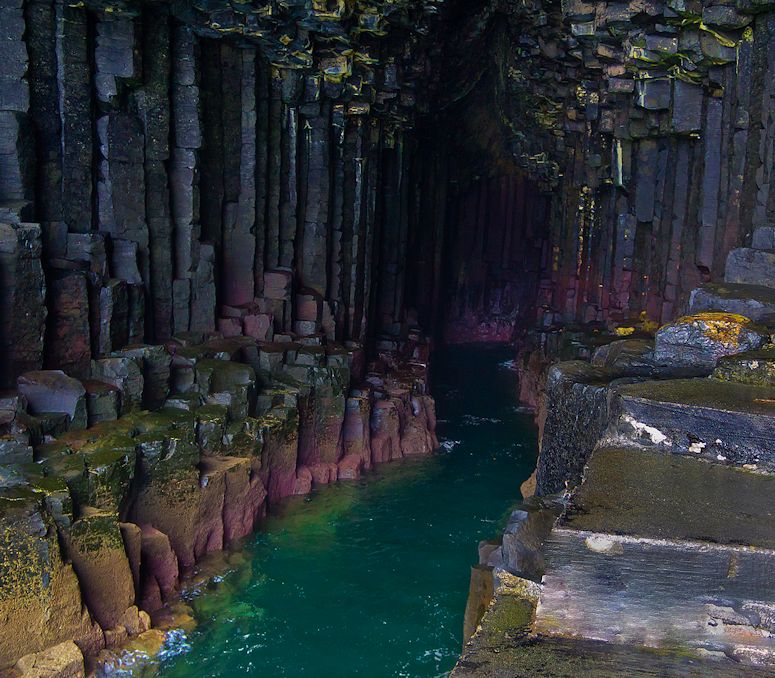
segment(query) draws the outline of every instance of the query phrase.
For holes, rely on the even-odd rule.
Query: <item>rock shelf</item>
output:
[[[690,308],[708,307],[660,328],[653,340],[615,340],[595,350],[590,361],[561,362],[549,368],[545,380],[545,420],[537,479],[537,496],[513,513],[500,543],[480,552],[469,609],[478,608],[479,627],[467,623],[472,635],[453,675],[572,675],[576,670],[602,676],[622,671],[648,675],[773,675],[775,671],[775,594],[771,574],[775,556],[771,500],[775,479],[775,387],[771,378],[772,318],[757,314],[762,325],[730,312],[729,298],[739,308],[756,305],[773,286],[767,276],[753,276],[766,287],[748,288],[744,273],[767,259],[768,249],[732,250],[727,267],[727,282],[710,292],[704,287],[691,295]],[[492,584],[474,586],[489,576]],[[760,232],[754,242],[766,241]],[[686,379],[686,370],[698,373]]]
[[[5,396],[0,493],[2,529],[0,561],[4,575],[0,603],[5,631],[0,642],[0,658],[5,667],[28,655],[44,652],[17,664],[21,671],[55,654],[58,662],[73,659],[72,639],[81,653],[91,657],[149,629],[150,615],[175,597],[182,577],[208,553],[223,549],[251,533],[270,505],[291,495],[306,494],[316,485],[357,478],[373,465],[413,454],[427,454],[436,448],[434,402],[427,392],[427,343],[412,340],[383,351],[361,376],[350,371],[364,368],[360,346],[305,346],[295,342],[263,343],[247,337],[213,338],[196,344],[191,336],[164,346],[131,346],[94,363],[95,378],[85,384],[58,371],[34,371],[19,376],[19,391]],[[112,417],[87,405],[90,393],[111,393]],[[158,410],[143,409],[143,404],[159,404]]]

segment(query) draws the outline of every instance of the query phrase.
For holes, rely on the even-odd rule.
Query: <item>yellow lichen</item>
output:
[[[705,336],[712,340],[731,346],[735,346],[740,342],[743,330],[753,322],[748,318],[738,314],[715,312],[705,312],[698,314],[679,318],[678,323],[691,324],[697,324]]]
[[[635,331],[635,327],[616,327],[614,330],[614,335],[622,337],[631,336]]]

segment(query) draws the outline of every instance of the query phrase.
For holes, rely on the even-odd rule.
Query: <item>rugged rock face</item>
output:
[[[772,318],[757,326],[750,318],[722,311],[728,299],[720,294],[711,309],[683,317],[658,329],[654,341],[616,338],[601,332],[574,347],[578,357],[600,342],[590,361],[574,360],[551,365],[543,382],[542,409],[546,412],[536,483],[537,496],[527,500],[524,510],[515,510],[498,546],[481,553],[468,610],[478,611],[477,626],[466,620],[471,637],[453,675],[565,675],[571,668],[596,675],[632,674],[771,674],[775,661],[775,629],[771,623],[775,600],[765,572],[773,559],[770,500],[773,484],[773,430],[775,399],[772,377]],[[739,276],[740,251],[732,250],[726,270],[727,283]],[[758,263],[769,250],[752,247],[744,260]],[[507,585],[516,576],[522,588]],[[742,308],[746,288],[738,289]],[[770,244],[758,236],[753,242]]]
[[[71,387],[79,382],[58,372],[37,371],[20,376],[20,393],[3,401],[9,406],[1,472],[0,507],[3,526],[0,560],[4,573],[0,596],[4,619],[0,658],[4,665],[72,639],[87,657],[148,630],[148,615],[175,596],[182,576],[208,553],[223,549],[249,534],[271,504],[291,495],[309,492],[314,485],[355,478],[375,463],[431,452],[436,446],[434,404],[427,391],[427,349],[417,338],[383,346],[360,383],[351,374],[350,365],[358,367],[361,349],[296,343],[264,344],[243,336],[185,345],[172,339],[161,352],[153,347],[126,349],[141,363],[154,360],[135,381],[119,381],[121,413],[88,426],[70,417],[73,401],[84,405],[84,392]],[[149,411],[123,396],[139,382],[142,403],[166,393],[160,409]],[[28,402],[45,403],[53,413],[29,407]],[[48,661],[48,653],[21,663]],[[151,370],[161,362],[171,367]]]
[[[600,445],[649,450],[769,470],[772,364],[768,348],[775,307],[775,196],[770,190],[775,132],[771,95],[775,14],[768,1],[647,1],[457,0],[201,2],[6,0],[0,6],[0,349],[0,511],[2,546],[0,665],[28,672],[50,664],[77,676],[78,653],[89,656],[148,630],[148,614],[170,599],[189,567],[247,534],[271,503],[336,480],[355,478],[374,464],[433,450],[435,415],[427,381],[429,332],[451,341],[523,339],[524,392],[537,406],[543,441],[536,485],[539,496],[578,484]],[[578,540],[564,533],[554,542],[558,553],[572,552]],[[499,590],[526,588],[505,578]],[[556,358],[575,361],[543,370]],[[513,542],[500,555],[520,553]]]
[[[186,573],[209,553],[229,547],[251,532],[272,504],[326,483],[357,478],[375,464],[436,449],[434,402],[428,391],[429,340],[422,332],[414,298],[427,293],[408,284],[408,260],[439,295],[442,240],[430,229],[409,230],[437,208],[417,201],[426,170],[415,162],[417,143],[411,132],[419,108],[435,3],[268,2],[264,3],[68,3],[57,0],[17,0],[0,5],[3,70],[0,85],[0,336],[3,352],[0,409],[0,618],[0,672],[14,665],[20,675],[83,675],[83,660],[149,631],[150,615],[174,598]]]

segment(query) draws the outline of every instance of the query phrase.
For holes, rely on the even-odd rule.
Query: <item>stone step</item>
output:
[[[775,288],[775,251],[749,248],[738,248],[729,253],[726,264],[725,279],[727,283],[758,285]]]
[[[775,289],[761,285],[750,285],[730,283],[709,283],[693,290],[690,295],[688,312],[692,314],[708,311],[718,311],[742,315],[756,322],[775,321]]]
[[[771,574],[775,565],[775,550],[640,538],[557,527],[546,541],[546,568],[533,631],[539,635],[580,638],[617,644],[721,653],[743,663],[772,664],[775,660],[775,586]]]
[[[677,454],[684,454],[737,465],[757,465],[760,470],[775,471],[775,445],[772,440],[775,421],[775,388],[759,387],[707,378],[642,382],[618,386],[611,399],[609,427],[603,437],[601,446],[646,446]]]
[[[615,447],[594,450],[585,471],[584,481],[574,494],[563,521],[564,526],[579,530],[630,535],[658,539],[702,540],[722,544],[752,546],[775,549],[775,475],[653,450]]]
[[[486,616],[480,638],[476,636],[465,650],[463,656],[451,674],[451,678],[544,678],[619,678],[636,676],[640,678],[733,678],[774,676],[775,672],[762,667],[756,667],[755,675],[750,666],[744,666],[724,656],[703,657],[693,656],[684,651],[678,652],[626,646],[618,646],[603,642],[532,636],[514,639],[511,634],[493,630]]]
[[[755,229],[752,238],[752,248],[756,249],[771,250],[775,250],[775,226],[760,226]]]

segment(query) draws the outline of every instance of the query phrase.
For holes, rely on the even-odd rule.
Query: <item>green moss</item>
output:
[[[69,531],[69,535],[72,546],[82,553],[97,553],[101,551],[119,549],[123,551],[124,547],[118,523],[118,514],[111,512],[95,512],[83,516],[74,522]]]

